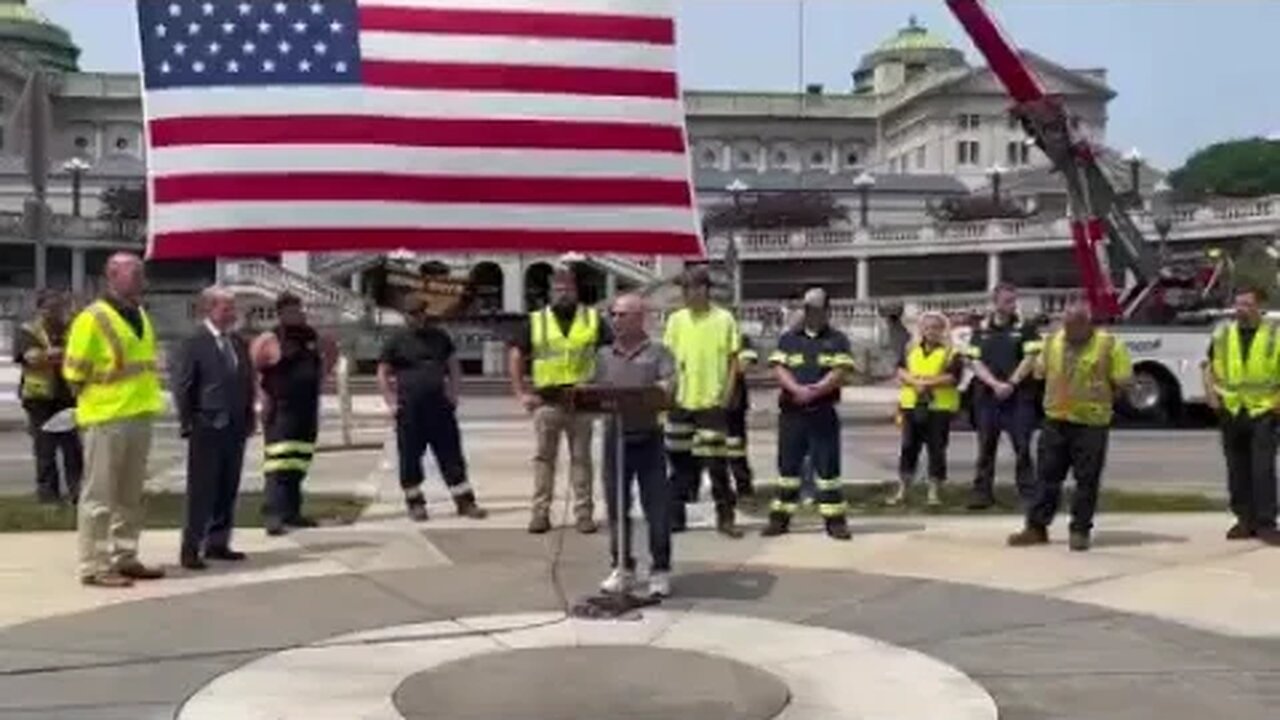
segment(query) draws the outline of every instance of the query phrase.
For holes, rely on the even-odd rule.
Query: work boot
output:
[[[457,513],[459,517],[463,517],[475,520],[481,520],[487,518],[488,512],[479,506],[477,502],[474,498],[460,498],[456,500]]]
[[[776,537],[789,533],[790,517],[788,514],[781,512],[771,512],[768,519],[768,524],[761,532],[762,537]]]
[[[132,579],[115,572],[102,572],[81,576],[80,580],[83,586],[116,589],[131,588],[135,582]]]
[[[1260,528],[1255,533],[1256,538],[1265,544],[1271,546],[1280,547],[1280,531],[1273,527],[1271,528]]]
[[[267,535],[275,537],[283,535],[287,533],[287,528],[280,518],[272,516],[268,516],[264,518],[264,527]]]
[[[405,502],[408,515],[413,522],[426,522],[429,518],[425,497],[419,488],[412,488],[405,491]]]
[[[852,535],[846,518],[842,517],[837,517],[833,518],[829,518],[825,521],[826,529],[826,533],[830,538],[840,541],[848,541],[852,539]]]
[[[310,529],[319,527],[319,523],[315,520],[309,517],[301,515],[298,515],[284,520],[285,525],[293,528],[302,529]]]
[[[208,569],[207,563],[196,553],[183,552],[180,557],[180,565],[185,569],[195,571],[200,571]]]
[[[157,580],[165,577],[165,571],[157,567],[149,567],[136,560],[131,560],[120,564],[116,569],[117,573],[122,576],[134,580]]]
[[[1084,552],[1089,550],[1091,545],[1091,540],[1089,532],[1079,531],[1070,531],[1068,544],[1071,551],[1080,552]]]
[[[598,524],[589,515],[578,518],[575,524],[575,528],[578,533],[585,535],[595,534],[598,530]]]
[[[548,533],[551,529],[551,523],[548,515],[541,513],[535,513],[532,518],[528,526],[528,532],[535,535]]]
[[[966,507],[970,511],[984,511],[992,508],[996,504],[994,496],[989,493],[975,491]]]
[[[740,539],[744,537],[744,532],[737,526],[736,522],[735,511],[733,507],[718,507],[716,510],[716,531],[720,534],[731,539]]]
[[[1048,534],[1046,528],[1029,525],[1022,530],[1007,537],[1007,544],[1012,547],[1025,547],[1048,544],[1049,540]]]
[[[1254,538],[1256,534],[1253,528],[1243,523],[1238,522],[1226,532],[1226,539],[1231,541],[1240,540],[1245,540]]]

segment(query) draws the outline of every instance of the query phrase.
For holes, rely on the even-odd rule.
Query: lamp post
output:
[[[81,217],[81,201],[83,176],[91,167],[90,163],[79,157],[75,157],[64,163],[62,167],[64,171],[69,172],[71,179],[72,201],[72,216]]]
[[[874,176],[864,170],[854,178],[853,185],[859,194],[860,203],[859,210],[859,227],[864,229],[868,227],[869,223],[869,195],[871,191],[875,186],[877,181]]]
[[[742,298],[742,291],[741,272],[737,233],[738,225],[743,224],[741,213],[743,194],[750,189],[749,185],[739,178],[735,178],[725,189],[731,194],[735,210],[735,227],[731,229],[727,242],[725,254],[725,265],[731,276],[732,298],[734,308],[740,307]]]
[[[1173,226],[1173,192],[1171,186],[1163,179],[1155,186],[1152,197],[1152,213],[1153,224],[1159,239],[1159,254],[1162,261],[1167,260],[1168,254],[1167,246],[1168,238]]]
[[[1128,165],[1130,173],[1130,177],[1131,191],[1136,202],[1141,199],[1141,170],[1143,159],[1142,153],[1135,146],[1123,157]]]
[[[1007,172],[1007,169],[997,163],[991,166],[987,171],[991,181],[992,195],[993,203],[998,207],[1001,201],[1001,184],[1003,175]]]

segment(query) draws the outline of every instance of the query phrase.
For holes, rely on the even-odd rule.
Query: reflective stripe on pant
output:
[[[675,409],[669,413],[667,428],[667,445],[674,489],[673,510],[677,526],[683,517],[685,503],[696,501],[701,483],[701,476],[704,469],[710,477],[714,502],[719,509],[731,509],[736,506],[736,496],[731,483],[724,453],[724,412],[720,410],[695,410]],[[672,439],[682,440],[686,431],[692,442],[688,451],[672,449]],[[682,443],[677,443],[676,447],[683,447]]]
[[[318,429],[318,417],[315,412],[280,411],[267,418],[264,429],[264,516],[288,521],[302,517],[302,497],[301,485],[309,471],[314,453]]]
[[[85,428],[86,471],[78,511],[78,534],[81,576],[86,576],[104,572],[136,559],[142,520],[142,498],[152,437],[152,423],[150,418],[138,418],[103,423]]]
[[[455,500],[474,500],[474,494],[468,480],[468,471],[455,410],[445,399],[441,398],[421,405],[410,411],[402,411],[397,417],[396,429],[401,487],[406,491],[415,491],[424,481],[423,460],[426,451],[430,449],[445,483]]]
[[[788,514],[794,513],[800,501],[801,479],[807,459],[816,477],[817,505],[821,516],[828,518],[844,517],[847,512],[847,504],[843,495],[843,483],[841,477],[841,423],[835,408],[830,406],[802,411],[784,411],[779,419],[778,471],[780,476],[778,497],[770,510]]]
[[[754,493],[754,474],[749,461],[746,422],[747,408],[745,406],[727,412],[726,456],[729,470],[740,496]]]

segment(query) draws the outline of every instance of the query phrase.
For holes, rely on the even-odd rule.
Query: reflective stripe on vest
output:
[[[1066,334],[1059,330],[1048,340],[1045,347],[1045,414],[1053,419],[1094,426],[1110,425],[1113,413],[1114,394],[1111,382],[1111,368],[1115,337],[1102,331],[1095,331],[1095,337],[1077,354],[1070,368],[1066,367]]]
[[[922,345],[915,343],[908,352],[906,359],[906,371],[915,376],[927,378],[944,375],[955,354],[951,349],[944,346],[938,346],[926,354]],[[954,411],[959,409],[960,402],[959,392],[954,384],[930,388],[930,396],[929,405],[931,409],[943,411]],[[900,408],[911,409],[915,408],[919,400],[917,391],[910,384],[903,384],[899,397]]]
[[[20,381],[20,397],[24,400],[38,400],[54,398],[57,367],[36,367],[24,364]],[[36,351],[38,359],[23,357],[26,362],[45,362],[52,347],[52,344],[42,322],[23,324],[22,329],[35,339],[37,346],[26,352]]]
[[[535,388],[543,388],[575,385],[588,381],[594,373],[596,348],[599,334],[599,317],[594,309],[579,307],[568,333],[564,333],[551,308],[531,313],[530,318],[532,354],[532,374]]]
[[[95,357],[78,355],[82,350],[68,341],[68,356],[64,363],[64,372],[71,381],[82,385],[77,400],[77,420],[82,426],[159,413],[164,407],[162,392],[156,370],[156,345],[153,327],[146,312],[140,309],[142,324],[141,337],[137,337],[124,319],[107,303],[99,300],[84,311],[92,320],[93,329],[108,351]]]
[[[1243,352],[1238,323],[1232,322],[1216,329],[1213,338],[1213,373],[1216,387],[1227,411],[1234,416],[1244,410],[1253,418],[1275,410],[1280,389],[1279,367],[1276,356],[1277,328],[1273,323],[1265,323],[1258,328],[1246,358]]]

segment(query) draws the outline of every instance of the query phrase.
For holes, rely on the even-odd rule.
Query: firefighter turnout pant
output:
[[[770,506],[771,514],[789,517],[795,513],[801,501],[802,476],[807,459],[815,477],[816,503],[820,514],[826,520],[843,519],[847,512],[841,476],[841,422],[834,406],[800,410],[784,409],[779,416],[778,463],[778,495]]]
[[[299,520],[302,516],[302,499],[301,484],[309,472],[315,450],[318,427],[318,407],[310,410],[289,408],[275,411],[267,417],[264,429],[264,458],[265,498],[264,517],[287,523]]]
[[[747,417],[748,409],[745,405],[727,411],[726,424],[725,455],[729,471],[739,496],[750,496],[754,494],[754,477],[748,456],[747,431]]]
[[[736,497],[730,478],[725,454],[726,424],[725,412],[721,409],[689,410],[677,408],[669,412],[665,430],[673,493],[673,526],[678,529],[684,528],[685,504],[698,501],[703,470],[710,476],[712,497],[719,514],[731,513],[736,505]]]
[[[461,506],[474,503],[475,494],[468,480],[468,469],[461,442],[461,437],[455,409],[443,396],[401,408],[396,417],[396,431],[399,462],[399,474],[400,484],[407,498],[421,498],[421,487],[425,478],[423,464],[424,453],[430,449],[445,483],[456,505]]]

